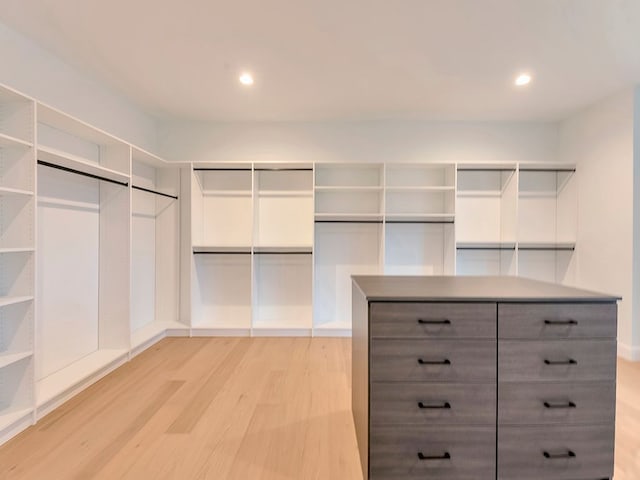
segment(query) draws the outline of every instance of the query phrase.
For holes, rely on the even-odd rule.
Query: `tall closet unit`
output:
[[[179,165],[167,163],[155,156],[53,108],[0,85],[0,444],[48,413],[63,402],[166,334],[189,334],[189,324],[178,323],[180,238]]]
[[[189,334],[189,324],[178,323],[180,269],[179,264],[180,234],[180,184],[179,167],[168,163],[154,155],[133,146],[132,150],[131,231],[131,299],[130,312],[131,346],[132,354],[137,353],[167,334],[175,336]]]
[[[33,419],[34,320],[35,306],[35,164],[35,102],[8,89],[0,88],[0,443],[30,424]]]
[[[191,245],[192,253],[183,264],[183,280],[191,286],[182,289],[190,304],[182,306],[182,316],[191,319],[192,335],[310,335],[312,327],[313,211],[313,166],[309,164],[230,164],[198,163],[189,168],[182,168],[182,186],[191,189],[190,235],[183,230],[183,243]]]

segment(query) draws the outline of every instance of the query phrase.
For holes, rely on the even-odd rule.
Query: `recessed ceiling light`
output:
[[[530,74],[526,73],[521,73],[523,74],[518,75],[514,82],[516,86],[523,86],[528,85],[531,81],[532,78]]]
[[[239,80],[242,85],[249,86],[253,85],[254,81],[252,74],[248,72],[244,72],[239,76]]]

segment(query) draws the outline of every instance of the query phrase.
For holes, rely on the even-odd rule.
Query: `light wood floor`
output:
[[[136,479],[178,479],[349,480],[361,478],[350,408],[350,339],[267,339],[177,338],[164,340],[87,390],[0,448],[0,479]],[[616,480],[640,480],[640,365],[619,361]]]

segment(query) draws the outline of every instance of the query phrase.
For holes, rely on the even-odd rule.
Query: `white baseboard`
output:
[[[619,342],[618,343],[618,356],[619,356],[627,360],[636,362],[640,361],[640,346],[632,346]]]

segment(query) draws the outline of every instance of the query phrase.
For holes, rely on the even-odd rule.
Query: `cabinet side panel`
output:
[[[369,434],[369,327],[369,310],[368,303],[364,295],[354,283],[352,289],[352,409],[361,463],[364,478],[368,478]]]

